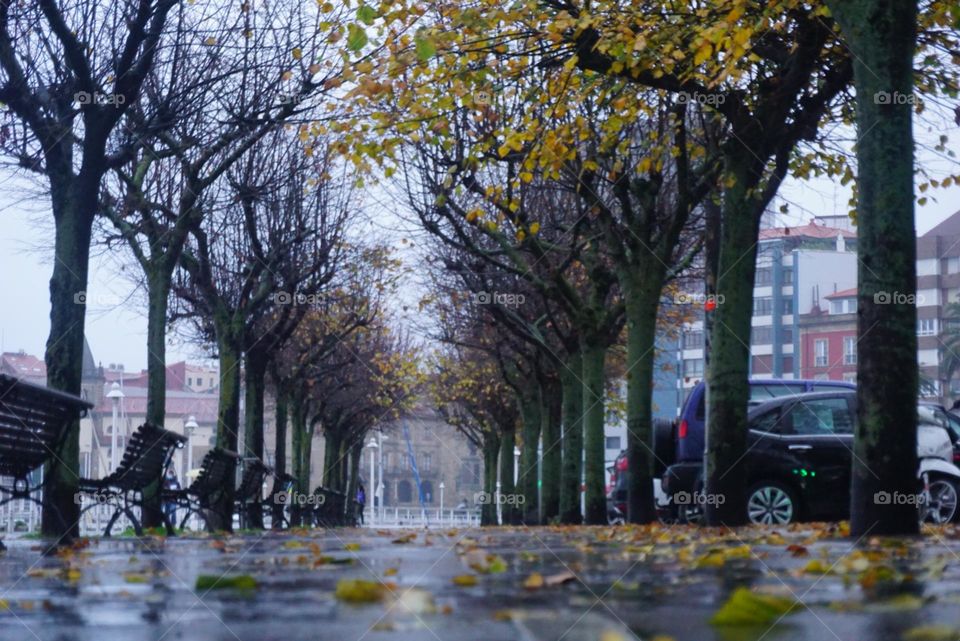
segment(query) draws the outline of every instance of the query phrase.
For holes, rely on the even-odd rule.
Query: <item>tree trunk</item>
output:
[[[492,436],[486,436],[483,445],[484,468],[483,475],[483,501],[481,505],[481,526],[497,526],[496,494],[497,462],[500,445],[499,438]]]
[[[538,460],[538,445],[540,437],[542,419],[540,391],[538,386],[534,386],[531,391],[521,394],[518,399],[523,423],[519,478],[517,482],[517,489],[523,501],[522,508],[519,512],[523,523],[529,525],[540,524],[538,495],[537,491],[539,467]]]
[[[286,472],[286,450],[288,399],[286,391],[278,386],[276,393],[275,406],[276,428],[276,435],[274,461],[274,481],[271,493],[272,527],[276,529],[282,521],[284,505],[276,500],[277,495],[283,488],[281,479]]]
[[[240,380],[241,344],[238,333],[230,323],[222,323],[218,330],[218,339],[220,378],[220,386],[217,433],[217,446],[234,452],[238,450]],[[235,478],[231,475],[221,498],[214,506],[213,529],[232,531],[232,518],[235,490]]]
[[[324,436],[324,466],[322,477],[321,485],[326,488],[331,490],[335,489],[339,472],[337,463],[340,455],[340,450],[341,444],[339,435],[331,431],[325,431]]]
[[[50,175],[55,225],[55,257],[53,273],[50,282],[50,333],[46,344],[45,359],[47,371],[47,383],[50,388],[80,396],[83,371],[84,331],[90,243],[93,215],[96,210],[99,175],[85,179]],[[47,484],[44,492],[41,528],[43,536],[56,538],[58,543],[71,540],[79,535],[79,506],[75,500],[80,473],[79,458],[79,418],[67,425],[65,436],[52,456],[52,462],[45,466],[44,476]]]
[[[353,513],[361,469],[363,444],[363,439],[361,438],[350,448],[349,457],[349,474],[345,492],[346,496],[346,515],[349,521],[351,516],[358,516]]]
[[[706,444],[706,493],[718,499],[706,502],[705,516],[707,524],[734,526],[746,523],[744,453],[746,449],[746,421],[749,392],[748,380],[750,357],[749,349],[759,217],[755,212],[756,206],[748,192],[755,158],[744,159],[731,154],[727,159],[726,174],[734,179],[734,183],[725,190],[719,262],[718,303],[714,312],[714,330],[711,336],[711,365],[707,374],[708,390]]]
[[[147,395],[146,422],[161,427],[165,427],[166,377],[165,352],[167,315],[169,296],[171,286],[170,273],[163,265],[148,266],[144,265],[148,289],[147,368]],[[144,488],[143,498],[142,523],[144,527],[160,527],[164,524],[159,491],[160,479]]]
[[[246,385],[245,398],[244,459],[254,458],[262,463],[264,459],[264,401],[267,360],[265,355],[255,350],[248,350],[246,354],[244,375]],[[263,516],[258,502],[251,506],[248,522],[248,529],[263,529]]]
[[[561,370],[563,425],[563,459],[561,471],[560,496],[560,522],[564,524],[578,524],[582,522],[580,501],[582,477],[583,443],[583,386],[581,381],[582,367],[582,358],[579,351],[569,356]]]
[[[599,342],[587,341],[582,356],[582,381],[583,425],[585,460],[584,468],[585,502],[585,520],[588,525],[607,524],[607,514],[605,490],[605,415],[604,390],[605,376],[604,371],[606,347]]]
[[[291,397],[291,473],[294,478],[293,499],[291,506],[291,526],[296,526],[302,524],[302,511],[297,499],[301,496],[308,494],[311,490],[308,486],[310,480],[304,476],[303,462],[304,436],[306,429],[306,421],[302,398],[302,394],[294,393]]]
[[[630,275],[630,284],[623,278],[627,329],[627,398],[626,402],[627,426],[628,493],[627,518],[629,522],[642,524],[654,522],[657,518],[653,494],[652,474],[654,463],[652,424],[652,394],[656,353],[655,346],[658,309],[663,279],[649,278],[645,274]],[[662,464],[670,465],[673,461],[663,461]]]
[[[501,524],[517,524],[519,511],[522,507],[518,503],[514,473],[515,458],[514,451],[516,444],[515,428],[511,426],[505,426],[501,436],[500,453],[499,458],[501,506]]]
[[[549,378],[541,382],[542,453],[540,490],[541,512],[541,522],[546,524],[560,517],[560,489],[561,485],[563,445],[562,440],[562,394],[560,382],[554,378]]]
[[[916,399],[918,383],[915,294],[916,290],[916,258],[913,189],[913,159],[912,112],[914,107],[913,62],[916,42],[917,2],[908,0],[849,0],[830,2],[854,59],[858,139],[857,150],[859,195],[858,214],[859,301],[857,390],[859,418],[854,450],[851,501],[851,536],[916,534],[918,530],[916,507],[906,502],[876,500],[877,494],[915,494],[918,488],[916,446]]]

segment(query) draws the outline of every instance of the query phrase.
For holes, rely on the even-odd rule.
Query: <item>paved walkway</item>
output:
[[[38,541],[11,540],[0,560],[0,639],[51,641],[171,640],[238,641],[398,641],[408,639],[446,641],[620,641],[624,639],[754,641],[762,639],[956,641],[960,637],[960,534],[954,529],[929,530],[925,539],[908,544],[868,539],[857,546],[834,526],[806,526],[780,531],[747,528],[730,534],[681,527],[627,528],[513,528],[431,531],[337,530],[205,538],[95,540],[54,557],[42,557]],[[725,618],[736,624],[710,622],[725,605]]]

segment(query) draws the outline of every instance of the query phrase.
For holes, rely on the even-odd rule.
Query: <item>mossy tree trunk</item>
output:
[[[762,168],[755,157],[745,158],[743,153],[727,155],[725,169],[732,182],[724,193],[719,262],[718,301],[714,314],[710,344],[710,367],[707,373],[708,392],[705,455],[706,494],[724,498],[707,502],[705,512],[706,522],[711,525],[740,525],[746,522],[744,453],[746,449],[746,420],[749,395],[748,381],[750,358],[749,351],[759,216],[749,192]]]
[[[652,273],[621,275],[621,281],[624,290],[627,330],[627,397],[626,402],[628,481],[628,491],[627,520],[632,523],[651,523],[657,519],[652,488],[653,455],[652,414],[652,395],[656,354],[655,345],[659,304],[663,279],[662,269],[658,279],[656,270]],[[673,461],[665,461],[661,463],[669,465]]]
[[[534,525],[540,523],[537,485],[539,474],[538,447],[543,419],[542,404],[539,386],[534,385],[524,390],[518,397],[522,421],[522,441],[519,476],[517,480],[517,491],[523,498],[523,505],[520,511],[521,522],[528,525]]]
[[[913,58],[916,46],[917,2],[909,0],[837,0],[829,1],[853,56],[856,92],[858,187],[858,257],[860,265],[858,283],[858,421],[853,460],[851,517],[851,536],[916,534],[918,530],[915,505],[876,501],[878,492],[910,494],[917,492],[916,423],[916,398],[918,383],[915,294],[916,288],[916,257],[913,188],[914,170],[912,115],[914,107]]]
[[[50,331],[46,346],[45,357],[48,387],[80,396],[81,392],[84,342],[84,330],[90,242],[94,215],[97,209],[97,195],[101,171],[74,178],[70,166],[48,168],[55,225],[55,260],[50,285]],[[69,424],[64,438],[44,472],[47,485],[44,492],[41,528],[43,535],[68,541],[79,535],[79,506],[74,499],[80,474],[79,463],[79,419]]]
[[[264,404],[267,364],[267,356],[255,349],[246,352],[244,373],[245,383],[244,450],[243,455],[244,459],[253,458],[263,463],[264,457]],[[248,526],[251,529],[263,529],[263,518],[259,502],[251,507]]]
[[[238,452],[239,440],[239,410],[242,348],[242,328],[238,322],[220,320],[217,326],[217,338],[219,354],[220,382],[218,417],[216,440],[217,446],[234,452]],[[232,516],[235,492],[235,479],[231,476],[219,501],[215,504],[214,529],[232,531]]]
[[[519,512],[522,507],[518,505],[514,471],[515,458],[514,453],[516,442],[515,426],[504,426],[501,435],[499,462],[499,470],[501,501],[501,514],[502,524],[517,524]]]
[[[274,472],[275,478],[270,495],[271,497],[272,527],[278,528],[283,516],[283,504],[275,500],[278,493],[282,491],[282,484],[281,480],[286,472],[286,452],[288,409],[288,395],[286,391],[278,386],[276,393],[275,406],[275,420],[276,426],[275,431],[276,435],[274,461]]]
[[[562,427],[562,388],[559,380],[554,377],[545,377],[541,382],[542,451],[540,493],[542,522],[546,524],[560,517],[560,493],[562,474],[563,452]]]
[[[497,526],[496,484],[497,480],[497,464],[500,447],[500,440],[498,435],[486,434],[482,446],[484,463],[483,476],[483,486],[484,500],[481,505],[481,526]]]
[[[582,357],[580,351],[576,351],[568,357],[560,372],[562,395],[563,458],[560,483],[559,514],[560,522],[564,524],[578,524],[582,522],[581,497],[583,450],[583,394],[581,378],[582,370]]]
[[[607,515],[605,488],[605,389],[605,365],[606,347],[602,341],[587,338],[582,354],[582,392],[584,448],[585,522],[589,525],[607,524]]]

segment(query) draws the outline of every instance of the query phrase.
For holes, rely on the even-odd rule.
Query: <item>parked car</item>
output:
[[[933,402],[921,401],[918,406],[918,424],[928,424],[939,425],[945,428],[950,435],[951,442],[953,445],[953,462],[960,464],[960,417],[945,409],[943,406]]]
[[[747,449],[743,462],[747,476],[747,515],[753,523],[783,524],[797,520],[838,519],[848,518],[849,508],[853,438],[856,419],[856,392],[839,391],[818,392],[771,400],[753,407],[748,414],[749,427]],[[918,454],[921,458],[919,476],[923,482],[926,515],[935,522],[954,521],[958,515],[957,498],[960,491],[960,470],[952,463],[953,453],[950,434],[943,426],[931,423],[921,423],[918,429]],[[704,504],[713,498],[703,494],[703,462],[686,461],[668,467],[660,485],[671,499],[681,520],[694,521],[699,518]]]
[[[668,462],[702,461],[705,442],[704,438],[706,409],[705,404],[705,383],[701,381],[691,391],[681,410],[675,433],[674,459]],[[838,391],[855,389],[855,384],[846,381],[820,380],[757,379],[749,379],[751,406],[782,397],[818,391]]]

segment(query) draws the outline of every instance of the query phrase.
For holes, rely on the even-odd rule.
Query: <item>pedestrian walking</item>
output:
[[[365,493],[365,489],[363,483],[359,481],[358,485],[356,499],[358,505],[359,521],[360,525],[364,525],[364,514],[366,498]]]

